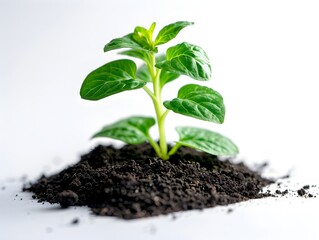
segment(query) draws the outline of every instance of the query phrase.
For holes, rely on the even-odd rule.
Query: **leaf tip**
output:
[[[224,116],[225,115],[221,116],[218,120],[220,121],[217,123],[222,124],[223,124],[225,119]]]
[[[171,101],[167,100],[163,102],[163,104],[166,108],[171,110],[170,107],[170,102]]]
[[[97,137],[97,134],[95,134],[91,136],[90,139],[91,140]]]
[[[81,98],[87,100],[88,100],[87,97],[86,92],[84,86],[85,81],[84,83],[83,81],[82,87],[81,85],[80,92],[79,93]]]
[[[105,52],[109,51],[108,46],[108,44],[106,44],[103,49],[103,52]]]

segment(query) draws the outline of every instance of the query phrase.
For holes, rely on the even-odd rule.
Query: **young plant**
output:
[[[106,126],[92,137],[106,137],[120,140],[129,144],[139,144],[148,141],[161,159],[166,160],[177,151],[179,147],[185,146],[197,149],[215,155],[234,155],[238,153],[238,147],[229,139],[213,131],[192,127],[177,127],[176,129],[179,135],[179,139],[172,148],[168,149],[165,133],[165,120],[170,111],[202,120],[220,124],[224,122],[225,110],[222,96],[213,89],[195,84],[187,84],[178,91],[177,98],[162,102],[162,91],[164,86],[182,75],[186,75],[195,80],[206,81],[211,78],[211,68],[208,56],[202,48],[193,44],[184,42],[168,48],[165,54],[158,55],[158,46],[166,43],[175,38],[182,29],[193,24],[192,22],[180,21],[168,25],[161,29],[154,40],[153,35],[156,24],[152,24],[149,29],[139,26],[135,28],[134,32],[119,38],[114,39],[105,45],[104,52],[124,48],[129,49],[119,53],[124,55],[142,60],[144,64],[137,69],[135,62],[128,59],[122,59],[110,62],[91,72],[84,81],[81,87],[80,94],[83,99],[90,100],[99,100],[121,92],[143,88],[152,100],[157,118],[137,116],[127,118],[110,125]],[[150,128],[157,123],[159,134],[159,142],[153,140],[149,133]],[[145,85],[152,84],[152,90]]]

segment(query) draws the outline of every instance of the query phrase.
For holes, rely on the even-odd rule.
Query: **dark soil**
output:
[[[305,189],[301,188],[302,189],[297,190],[298,195],[300,196],[304,196],[306,193]]]
[[[271,196],[276,197],[282,197],[284,196],[289,197],[296,196],[294,197],[311,198],[316,198],[317,196],[317,191],[313,191],[318,187],[315,185],[305,185],[301,188],[296,190],[297,189],[291,189],[291,185],[289,183],[288,185],[282,182],[278,182],[277,183],[277,189],[272,193],[269,189],[265,191]],[[279,180],[281,179],[282,181],[282,178],[276,180],[280,181]]]
[[[78,218],[74,218],[71,222],[72,226],[73,225],[79,224],[80,220]]]
[[[239,202],[263,197],[267,195],[261,193],[261,188],[273,182],[261,177],[259,173],[251,170],[242,163],[235,164],[228,160],[222,161],[214,156],[188,148],[182,148],[168,161],[164,161],[156,157],[151,147],[147,144],[140,145],[127,145],[119,149],[109,146],[98,146],[87,154],[82,156],[79,162],[52,176],[44,176],[23,189],[34,193],[33,198],[52,203],[60,203],[61,207],[78,206],[89,206],[95,214],[100,215],[114,216],[126,219],[140,218],[193,209],[200,209]]]

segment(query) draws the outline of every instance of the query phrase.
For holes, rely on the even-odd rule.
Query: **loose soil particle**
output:
[[[298,195],[300,196],[304,196],[306,194],[306,190],[305,192],[304,188],[300,188],[302,189],[297,190]]]
[[[79,219],[78,218],[74,218],[71,222],[72,226],[73,225],[79,224]]]
[[[154,152],[148,143],[139,145],[127,145],[119,149],[109,146],[98,146],[87,154],[82,156],[79,162],[52,176],[43,176],[35,182],[24,188],[24,190],[34,192],[33,196],[41,201],[47,201],[51,203],[60,203],[61,207],[76,206],[89,206],[94,214],[101,215],[114,216],[126,219],[132,219],[153,216],[187,210],[208,208],[218,205],[226,205],[251,199],[261,198],[268,195],[260,193],[262,188],[273,182],[261,177],[259,173],[251,170],[242,163],[235,164],[228,160],[221,160],[214,156],[188,148],[183,147],[168,161],[164,161],[156,157]]]

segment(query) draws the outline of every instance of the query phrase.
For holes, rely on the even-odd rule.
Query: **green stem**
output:
[[[161,95],[160,77],[160,72],[161,70],[156,68],[155,65],[155,55],[151,53],[151,59],[149,67],[149,70],[152,78],[153,86],[153,97],[149,94],[153,100],[153,104],[155,109],[158,126],[159,134],[159,142],[160,154],[157,154],[164,160],[166,160],[170,157],[167,153],[167,144],[165,132],[165,119],[169,111],[164,111]]]
[[[143,88],[147,94],[151,97],[152,100],[156,100],[155,96],[147,86],[144,86]]]
[[[165,121],[166,117],[170,111],[171,110],[167,109],[166,110],[163,114],[161,118],[161,121]]]
[[[176,143],[176,145],[169,151],[168,155],[170,156],[176,153],[176,151],[182,146],[178,143]]]
[[[149,134],[148,135],[148,140],[151,145],[154,149],[157,155],[160,156],[161,156],[161,151],[159,145],[151,138]]]

